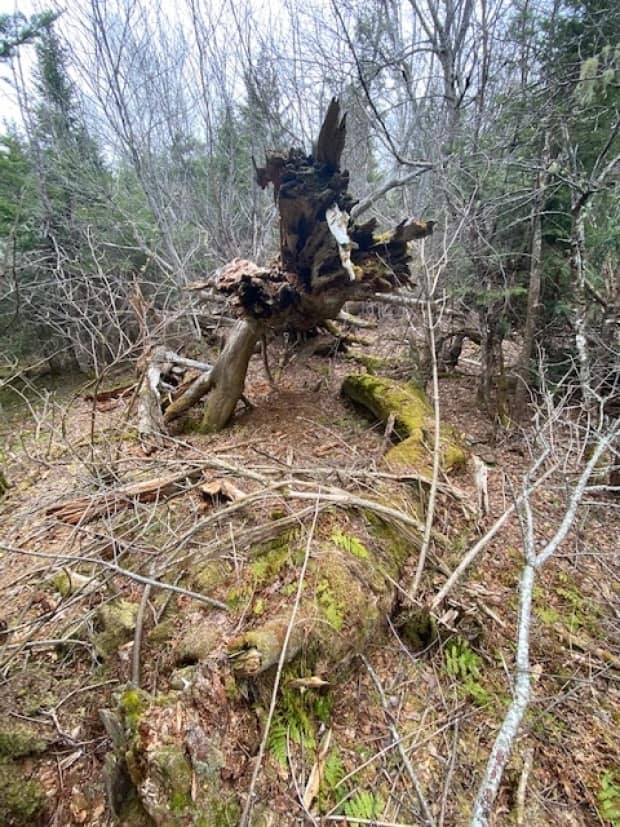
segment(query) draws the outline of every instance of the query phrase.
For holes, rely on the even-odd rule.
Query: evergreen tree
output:
[[[12,57],[19,46],[32,42],[57,19],[59,14],[47,11],[32,15],[29,19],[21,13],[7,14],[0,14],[0,60],[6,60]]]

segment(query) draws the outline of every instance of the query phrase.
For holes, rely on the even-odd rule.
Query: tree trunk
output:
[[[514,407],[517,414],[523,412],[527,403],[531,372],[530,367],[538,318],[541,290],[542,215],[549,176],[548,172],[549,162],[549,134],[545,131],[544,144],[540,167],[536,177],[535,194],[530,216],[531,231],[530,246],[530,259],[527,309],[522,347],[517,366],[517,381],[514,400]]]
[[[201,430],[209,432],[218,430],[226,425],[233,413],[235,407],[243,392],[249,362],[261,333],[260,325],[254,320],[238,321],[211,373],[211,384],[212,388],[203,417]]]

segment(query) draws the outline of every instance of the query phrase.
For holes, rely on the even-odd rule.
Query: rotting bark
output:
[[[280,217],[280,254],[278,260],[265,267],[237,258],[220,270],[212,285],[217,293],[226,297],[231,311],[239,320],[210,374],[198,378],[192,386],[170,404],[164,415],[164,425],[183,414],[206,394],[211,392],[201,427],[209,432],[222,428],[230,418],[242,394],[248,365],[255,343],[268,332],[307,331],[337,317],[346,301],[364,300],[406,285],[410,282],[410,242],[431,235],[435,222],[409,219],[387,232],[377,234],[375,219],[359,225],[349,217],[355,202],[348,193],[349,173],[339,168],[346,132],[345,119],[335,98],[330,104],[315,147],[310,155],[299,149],[267,155],[264,167],[255,166],[257,183],[263,188],[272,185]]]
[[[129,507],[137,501],[151,502],[180,494],[186,490],[188,480],[199,479],[204,469],[193,469],[170,475],[157,477],[126,484],[100,492],[71,499],[50,507],[46,511],[47,515],[73,525],[83,524],[103,515],[114,513],[122,509]]]

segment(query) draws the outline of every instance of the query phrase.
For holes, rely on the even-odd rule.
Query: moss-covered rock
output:
[[[379,420],[386,423],[392,416],[394,420],[394,431],[401,442],[386,452],[385,459],[388,465],[396,469],[413,468],[426,471],[431,467],[434,423],[432,409],[422,388],[413,384],[368,374],[348,375],[342,385],[342,393],[357,404],[366,408]],[[467,452],[461,443],[459,436],[453,428],[443,425],[440,436],[442,468],[447,471],[463,466],[467,460]]]
[[[45,792],[38,780],[26,778],[22,767],[6,759],[0,759],[0,824],[10,827],[31,827],[42,822],[46,799]]]
[[[106,657],[116,652],[119,647],[131,640],[134,632],[138,608],[137,604],[123,599],[119,599],[98,607],[97,618],[101,630],[94,635],[93,640],[97,653],[102,657]]]

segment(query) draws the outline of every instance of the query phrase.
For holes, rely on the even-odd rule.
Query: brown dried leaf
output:
[[[324,770],[324,766],[331,742],[332,734],[332,730],[328,729],[324,735],[320,743],[316,761],[312,768],[308,782],[304,793],[303,802],[305,809],[309,810],[312,805],[319,795],[322,778]]]

